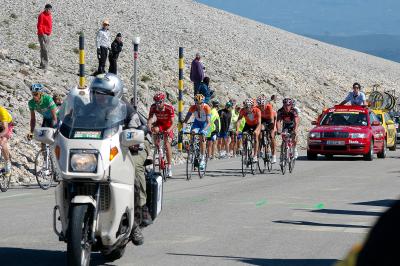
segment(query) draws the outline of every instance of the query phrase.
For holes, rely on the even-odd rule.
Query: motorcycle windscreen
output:
[[[79,95],[69,95],[61,108],[59,118],[61,122],[60,132],[64,136],[71,139],[104,139],[115,134],[118,130],[119,125],[123,125],[127,114],[127,107],[125,103],[116,97],[99,93],[91,93],[89,97],[83,97]]]

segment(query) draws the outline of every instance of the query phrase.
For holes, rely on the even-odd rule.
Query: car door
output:
[[[372,125],[374,121],[380,122],[379,120],[373,112],[370,112],[369,114],[370,118],[371,128],[374,141],[374,149],[375,151],[379,151],[382,150],[382,146],[384,145],[385,133],[385,131],[382,125],[375,125],[377,126]]]
[[[392,119],[388,113],[385,113],[384,116],[385,122],[387,126],[388,142],[388,146],[392,146],[395,145],[396,137],[396,127],[393,120]]]

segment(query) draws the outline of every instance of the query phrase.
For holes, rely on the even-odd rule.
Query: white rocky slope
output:
[[[132,38],[136,35],[141,36],[139,72],[140,88],[139,94],[144,105],[149,105],[153,91],[164,89],[169,93],[171,102],[176,103],[178,46],[185,47],[186,62],[185,77],[185,99],[189,104],[192,87],[188,79],[190,62],[197,50],[203,53],[207,73],[220,99],[224,101],[231,97],[241,100],[249,96],[254,97],[261,93],[292,97],[298,100],[302,113],[302,134],[304,140],[311,121],[322,108],[338,102],[343,98],[353,82],[357,81],[366,87],[378,85],[384,88],[398,88],[400,64],[326,44],[262,24],[187,0],[141,0],[84,0],[58,1],[53,3],[53,25],[51,65],[50,72],[45,73],[37,68],[39,64],[39,51],[31,48],[38,44],[36,33],[36,18],[47,2],[43,1],[20,1],[0,0],[0,104],[12,111],[16,124],[15,136],[12,140],[14,161],[16,168],[15,176],[22,182],[27,182],[33,176],[28,172],[33,166],[33,156],[38,146],[34,143],[28,143],[23,139],[29,129],[29,113],[27,102],[30,96],[29,85],[34,82],[43,82],[50,91],[67,92],[69,87],[77,84],[78,60],[78,35],[82,30],[86,37],[86,72],[91,73],[97,68],[96,51],[94,44],[95,35],[103,18],[110,18],[112,35],[122,31],[125,43],[119,62],[119,73],[130,89],[133,66]]]

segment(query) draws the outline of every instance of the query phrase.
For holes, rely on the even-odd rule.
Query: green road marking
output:
[[[256,202],[256,206],[257,208],[262,206],[266,204],[267,202],[267,200],[265,199],[261,199],[260,201]]]
[[[290,207],[300,209],[306,209],[310,210],[319,209],[324,209],[325,207],[324,203],[317,203],[317,204],[310,206],[311,205],[301,204],[288,204]]]
[[[208,200],[205,198],[195,198],[191,200],[193,201],[192,202],[198,203],[199,202],[204,202]]]
[[[323,203],[319,203],[315,205],[314,208],[317,209],[324,209],[325,207]]]

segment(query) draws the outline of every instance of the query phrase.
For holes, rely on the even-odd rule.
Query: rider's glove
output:
[[[28,133],[26,137],[28,141],[32,140],[33,136],[33,133]]]

